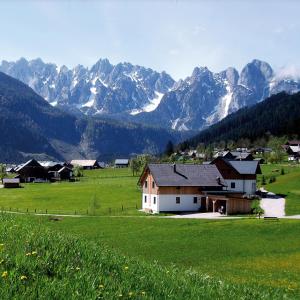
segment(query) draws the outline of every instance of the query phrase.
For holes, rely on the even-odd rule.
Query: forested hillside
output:
[[[183,143],[184,147],[194,147],[201,143],[208,144],[231,141],[236,142],[241,139],[248,139],[253,142],[258,139],[272,135],[275,136],[291,136],[300,135],[300,93],[291,95],[284,93],[279,93],[254,106],[241,109],[235,113],[232,114],[216,124],[202,131],[197,135]]]

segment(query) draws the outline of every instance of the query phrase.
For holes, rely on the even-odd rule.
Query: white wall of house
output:
[[[145,210],[152,210],[154,212],[158,212],[158,200],[159,196],[155,194],[149,194],[143,193],[142,202],[142,209]]]
[[[197,211],[200,209],[201,203],[201,199],[199,195],[182,195],[178,194],[178,195],[174,194],[171,194],[167,195],[159,195],[159,210],[160,212],[167,211]],[[180,203],[176,203],[176,197],[180,197]],[[194,197],[197,197],[197,203],[194,203]]]
[[[227,189],[228,191],[232,191],[245,193],[250,195],[251,194],[255,194],[256,190],[256,180],[242,180],[230,179],[226,179]],[[231,187],[231,183],[235,183],[235,187]]]
[[[188,195],[172,194],[164,195],[166,194],[161,195],[147,194],[143,193],[142,204],[142,210],[152,210],[153,212],[184,211],[198,211],[201,206],[201,195]],[[176,203],[176,197],[180,197],[180,203]],[[197,197],[197,203],[194,203],[194,197]],[[154,196],[157,199],[154,202]],[[147,200],[145,201],[145,195]]]

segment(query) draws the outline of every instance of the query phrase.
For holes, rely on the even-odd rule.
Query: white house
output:
[[[142,206],[143,210],[152,212],[175,211],[198,211],[201,207],[201,196],[206,201],[205,191],[209,191],[213,190],[218,191],[222,191],[224,186],[224,182],[220,173],[214,165],[173,164],[149,164],[145,169],[141,177],[139,182],[143,189],[142,200]]]
[[[142,188],[142,209],[146,212],[156,213],[163,212],[205,211],[216,212],[221,210],[224,213],[247,213],[251,211],[251,204],[252,200],[244,196],[249,195],[256,190],[255,170],[251,176],[240,174],[231,164],[229,168],[234,175],[225,179],[216,164],[203,165],[187,164],[149,164],[144,170],[138,182]],[[250,163],[247,161],[234,161],[237,163]],[[246,165],[242,165],[245,166],[239,171],[243,173],[243,169]],[[258,162],[255,162],[256,166]]]

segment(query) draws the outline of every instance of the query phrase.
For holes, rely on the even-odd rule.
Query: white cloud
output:
[[[288,65],[281,68],[277,71],[275,75],[275,79],[279,80],[289,78],[296,80],[300,80],[300,67],[295,65]]]

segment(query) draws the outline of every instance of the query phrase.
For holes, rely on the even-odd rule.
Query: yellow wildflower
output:
[[[4,259],[3,258],[0,262],[0,264],[3,264],[4,263]]]
[[[142,291],[141,294],[144,295],[146,294],[145,291]]]
[[[6,271],[4,271],[1,276],[2,278],[6,278],[8,276],[8,272]]]
[[[130,267],[126,266],[125,265],[124,270],[128,270],[129,268]]]
[[[27,276],[25,275],[23,275],[19,278],[22,280],[27,280]]]
[[[3,247],[4,245],[4,243],[2,243],[1,242],[0,247]]]
[[[118,297],[122,297],[124,295],[120,294],[119,293]]]
[[[76,270],[79,271],[81,269],[78,267],[76,267]]]
[[[133,292],[130,292],[128,294],[130,298],[133,294]]]
[[[37,255],[37,251],[33,251],[32,250],[31,255]]]

